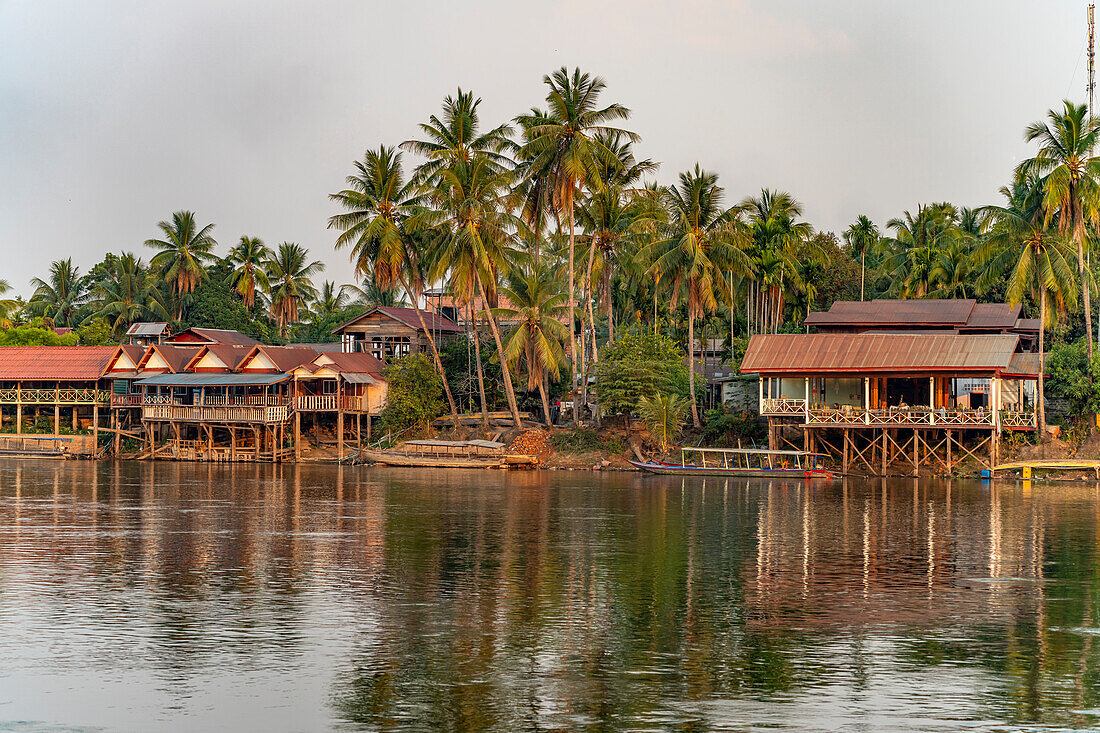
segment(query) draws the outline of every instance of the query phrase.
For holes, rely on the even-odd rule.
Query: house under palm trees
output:
[[[770,446],[789,445],[836,455],[845,469],[862,464],[872,472],[885,474],[898,462],[915,473],[920,466],[950,470],[956,461],[970,456],[989,466],[996,462],[997,439],[1005,431],[1033,431],[1037,428],[1038,322],[1021,317],[1020,307],[1001,303],[980,304],[972,300],[878,300],[867,302],[838,302],[827,312],[808,315],[806,334],[768,334],[752,336],[740,371],[759,376],[759,413],[768,419]],[[791,433],[801,433],[801,441],[792,442]]]
[[[340,336],[344,353],[367,353],[382,361],[386,361],[412,353],[429,350],[429,341],[424,329],[428,329],[437,343],[445,342],[464,333],[464,329],[458,323],[437,313],[427,310],[421,310],[419,319],[415,308],[379,306],[344,323],[332,330],[332,334]],[[422,317],[424,328],[420,327]]]

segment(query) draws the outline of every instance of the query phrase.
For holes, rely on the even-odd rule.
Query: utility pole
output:
[[[1087,10],[1088,26],[1088,88],[1089,114],[1090,122],[1093,116],[1095,81],[1095,55],[1094,32],[1094,17],[1095,3],[1090,3]]]

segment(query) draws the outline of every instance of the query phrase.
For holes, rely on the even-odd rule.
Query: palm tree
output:
[[[94,291],[98,300],[99,316],[105,318],[111,323],[113,335],[117,337],[132,323],[145,319],[168,318],[168,313],[160,287],[160,280],[148,270],[140,259],[130,252],[125,252],[120,256],[112,259],[106,277],[99,282]]]
[[[568,289],[570,306],[575,303],[575,201],[580,186],[600,187],[599,166],[616,166],[615,152],[606,145],[606,135],[618,135],[635,143],[639,138],[636,134],[608,125],[629,118],[630,110],[616,102],[600,108],[599,99],[607,84],[601,77],[583,73],[577,67],[571,75],[566,67],[562,67],[551,75],[544,76],[543,82],[550,88],[546,100],[548,107],[546,115],[524,115],[517,120],[524,130],[525,143],[518,154],[529,161],[527,168],[528,175],[543,176],[550,185],[555,208],[568,214],[569,239],[568,256]],[[570,361],[573,374],[578,372],[575,340],[571,336],[569,344]]]
[[[426,159],[415,171],[413,177],[415,182],[430,184],[437,180],[441,170],[457,162],[468,162],[474,154],[481,154],[489,165],[505,170],[512,168],[512,160],[502,152],[516,148],[510,139],[511,129],[507,124],[503,124],[484,133],[480,132],[480,119],[477,109],[481,102],[480,98],[475,99],[472,92],[465,92],[459,87],[456,96],[445,96],[442,106],[442,118],[432,115],[427,123],[421,123],[419,127],[424,136],[425,140],[409,140],[400,145],[403,150],[416,154]]]
[[[0,320],[6,324],[10,322],[10,318],[15,311],[19,308],[19,303],[17,299],[4,298],[0,298]],[[0,296],[7,295],[12,289],[10,283],[6,280],[0,278]]]
[[[359,289],[353,286],[347,285],[338,286],[332,281],[325,280],[322,284],[317,294],[313,309],[315,317],[319,320],[325,320],[333,317],[349,305],[350,293]]]
[[[866,255],[868,251],[876,247],[881,239],[881,235],[876,225],[865,215],[860,215],[857,219],[844,233],[844,238],[853,254],[859,253],[861,264],[861,301],[865,300],[865,281]]]
[[[906,211],[902,217],[891,219],[886,226],[894,231],[893,236],[884,238],[880,245],[886,255],[880,266],[881,273],[890,278],[892,283],[889,292],[904,298],[923,298],[937,287],[937,265],[942,252],[958,241],[960,233],[955,221],[956,211],[950,204],[919,205],[916,215]]]
[[[165,221],[159,222],[157,226],[162,231],[164,238],[146,240],[145,245],[160,251],[149,261],[152,266],[159,269],[160,276],[171,285],[173,295],[183,296],[191,293],[206,276],[206,266],[214,259],[213,250],[217,243],[211,235],[213,223],[199,229],[193,212],[181,211],[173,213],[171,222]],[[182,320],[183,300],[181,296],[176,319]]]
[[[77,315],[89,296],[86,278],[81,276],[79,268],[74,266],[71,258],[51,262],[47,279],[34,278],[29,282],[36,288],[26,308],[31,314],[50,318],[56,326],[71,327],[77,325]]]
[[[404,295],[397,287],[392,287],[383,289],[367,277],[362,282],[361,287],[349,284],[341,287],[349,298],[353,298],[348,305],[363,306],[367,311],[379,306],[398,307],[412,307]]]
[[[299,314],[303,304],[314,299],[317,293],[312,281],[312,276],[324,270],[324,264],[317,260],[308,261],[309,251],[298,243],[282,242],[265,263],[265,274],[269,282],[268,289],[270,304],[270,314],[279,326],[280,332],[285,338],[288,325],[299,321]]]
[[[528,379],[528,391],[538,388],[543,407],[546,425],[552,425],[546,386],[547,375],[555,383],[560,377],[560,367],[566,363],[562,344],[569,336],[569,330],[565,323],[568,318],[568,304],[559,279],[545,264],[537,268],[515,270],[509,274],[502,292],[510,306],[495,309],[495,314],[506,318],[517,325],[507,339],[504,350],[505,357],[510,364],[516,364],[522,355],[525,361]]]
[[[271,256],[271,251],[259,238],[242,235],[239,244],[230,251],[227,260],[234,268],[225,280],[240,294],[245,308],[250,310],[254,307],[257,290],[264,291],[269,287],[264,266]]]
[[[510,172],[502,170],[487,155],[475,154],[466,162],[456,162],[439,171],[437,184],[427,196],[432,206],[415,213],[409,220],[409,231],[425,234],[433,239],[431,258],[433,266],[430,276],[435,279],[449,273],[452,291],[459,303],[470,303],[475,293],[487,307],[484,313],[497,346],[506,396],[516,427],[521,424],[510,372],[500,331],[491,308],[496,305],[498,277],[510,269],[517,257],[511,233],[519,223],[509,212],[506,205],[512,179]]]
[[[1017,167],[1017,179],[1041,178],[1044,214],[1047,225],[1057,216],[1059,232],[1073,241],[1077,249],[1077,261],[1086,325],[1088,357],[1091,364],[1094,350],[1090,296],[1086,271],[1084,246],[1087,223],[1100,224],[1100,157],[1092,156],[1100,135],[1100,120],[1093,119],[1086,104],[1077,105],[1065,99],[1062,111],[1048,110],[1046,123],[1038,121],[1025,128],[1024,139],[1028,142],[1038,142],[1039,149],[1035,157],[1024,161]]]
[[[660,239],[649,245],[652,261],[657,271],[669,279],[671,292],[670,311],[675,310],[682,288],[686,295],[688,311],[688,371],[693,424],[697,429],[701,427],[694,385],[694,321],[706,314],[717,310],[716,288],[721,291],[724,269],[745,275],[751,272],[752,262],[740,247],[743,241],[738,208],[723,208],[722,203],[724,192],[717,182],[717,174],[703,171],[697,163],[694,170],[680,174],[678,186],[665,189],[663,197],[670,221],[661,228]]]
[[[1076,301],[1077,282],[1070,264],[1073,254],[1064,237],[1049,228],[1048,219],[1043,211],[1045,198],[1041,181],[1033,177],[1019,179],[1011,188],[1003,187],[1001,192],[1007,200],[1005,206],[989,206],[984,208],[992,223],[992,228],[984,243],[974,252],[975,269],[982,273],[978,281],[979,288],[1007,279],[1006,298],[1013,304],[1021,303],[1025,296],[1038,297],[1041,322],[1039,336],[1039,362],[1036,405],[1040,440],[1046,440],[1044,375],[1045,367],[1045,331],[1056,323]]]
[[[415,304],[425,285],[419,251],[405,228],[406,220],[418,205],[414,187],[405,181],[401,163],[401,153],[381,145],[377,151],[367,150],[362,161],[355,161],[356,173],[346,179],[349,188],[329,196],[346,211],[329,218],[328,227],[342,232],[335,242],[336,248],[351,246],[351,259],[355,264],[357,276],[371,275],[375,284],[384,291],[399,283],[414,306],[422,331],[428,340],[452,416],[457,424],[458,412],[434,338],[424,322],[422,311]]]
[[[745,198],[737,207],[746,216],[751,240],[751,255],[755,268],[747,300],[747,318],[751,324],[755,312],[759,332],[777,331],[783,320],[785,289],[790,285],[800,285],[797,266],[804,253],[802,245],[813,236],[813,228],[809,223],[798,221],[802,215],[802,205],[788,193],[763,189],[759,196]]]

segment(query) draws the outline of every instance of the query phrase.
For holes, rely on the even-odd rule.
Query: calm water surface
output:
[[[575,730],[1054,730],[1100,728],[1100,489],[1094,486],[858,481],[823,483],[686,479],[569,473],[432,472],[349,468],[125,464],[0,460],[0,730]]]

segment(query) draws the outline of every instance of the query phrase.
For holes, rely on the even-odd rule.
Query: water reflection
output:
[[[0,472],[0,728],[211,729],[606,729],[994,729],[1095,726],[1099,720],[1096,604],[1098,487],[1040,484],[1029,487],[907,480],[834,482],[675,480],[618,475],[387,471],[307,466],[6,462]]]

